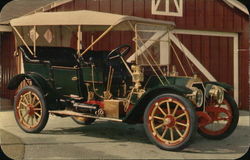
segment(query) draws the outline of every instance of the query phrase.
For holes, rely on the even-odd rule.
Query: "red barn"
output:
[[[9,20],[16,17],[41,11],[48,12],[68,11],[79,10],[89,10],[135,16],[147,18],[157,19],[175,22],[176,26],[173,36],[169,38],[173,43],[181,61],[186,61],[186,56],[192,63],[194,70],[200,74],[205,79],[222,81],[233,85],[235,89],[233,94],[241,109],[249,109],[249,13],[245,6],[236,0],[61,0],[57,1],[53,0],[48,0],[29,3],[25,0],[20,1],[14,0],[6,5],[2,11],[0,19],[1,23],[0,30],[1,34],[0,41],[0,73],[1,77],[0,88],[0,97],[13,98],[14,93],[5,89],[10,78],[15,74],[20,71],[20,60],[12,56],[15,49],[15,41],[8,25]],[[128,35],[120,35],[118,34],[108,38],[105,45],[106,49],[112,49],[119,45],[125,43]],[[181,69],[174,54],[170,54],[171,60],[165,63],[175,64],[181,74],[184,74]],[[90,35],[83,35],[83,43],[89,41]],[[76,46],[75,42],[72,40],[72,47]],[[188,68],[189,64],[184,64],[184,68]],[[192,74],[188,70],[187,74]],[[81,17],[84,18],[91,18],[89,17]]]

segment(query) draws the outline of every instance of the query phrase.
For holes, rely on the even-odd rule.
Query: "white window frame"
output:
[[[238,33],[228,32],[224,32],[206,31],[189,30],[179,29],[175,29],[175,30],[171,32],[178,34],[198,35],[207,36],[211,36],[226,37],[233,38],[233,71],[234,79],[233,77],[234,87],[234,98],[237,104],[239,104],[239,53],[238,55],[239,47],[239,37]],[[194,63],[203,73],[207,73],[208,72],[210,74],[204,74],[210,81],[214,81],[215,80],[211,74],[205,69],[205,71],[203,67],[201,68],[198,67],[199,65],[197,58],[195,63]],[[185,53],[192,62],[192,58],[188,56],[191,52],[183,45],[181,46],[184,46],[184,55]],[[169,36],[172,41],[174,40],[173,36]],[[175,44],[178,45],[178,44],[179,43]],[[198,66],[196,65],[197,63],[198,65]]]
[[[151,3],[151,11],[152,15],[157,15],[170,16],[183,17],[183,2],[184,4],[183,0],[174,0],[174,3],[177,11],[176,12],[170,11],[170,0],[152,0]],[[160,3],[163,1],[165,1],[165,11],[159,11],[158,9],[160,5]]]

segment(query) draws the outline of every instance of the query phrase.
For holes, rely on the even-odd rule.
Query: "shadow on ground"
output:
[[[45,130],[41,133],[44,134],[51,134],[55,135],[68,134],[79,134],[83,136],[87,136],[91,137],[102,138],[123,142],[125,141],[136,142],[146,143],[150,144],[151,143],[148,139],[144,131],[144,130],[143,126],[139,124],[133,125],[128,125],[128,124],[112,122],[98,121],[99,122],[95,122],[91,125],[82,126],[73,128],[58,128],[51,130]]]
[[[98,121],[91,125],[83,126],[72,128],[56,128],[52,130],[45,130],[40,134],[62,135],[66,135],[70,134],[71,135],[76,134],[81,136],[85,136],[99,138],[109,139],[113,142],[134,142],[147,144],[151,144],[144,131],[143,125],[131,125],[120,123],[110,122]],[[238,126],[236,130],[232,135],[225,139],[221,140],[209,140],[202,137],[197,133],[195,138],[191,145],[184,149],[182,152],[191,153],[210,154],[227,154],[242,153],[246,153],[249,146],[249,142],[250,136],[247,132],[249,128],[248,126]]]

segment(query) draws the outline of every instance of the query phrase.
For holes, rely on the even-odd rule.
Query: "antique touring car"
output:
[[[24,72],[12,78],[7,87],[13,90],[18,88],[20,84],[27,83],[16,93],[14,105],[14,114],[17,122],[21,129],[29,133],[38,133],[45,127],[49,117],[49,113],[63,117],[70,116],[78,124],[88,125],[99,119],[121,122],[130,124],[143,123],[148,138],[161,149],[170,150],[180,150],[190,143],[196,132],[209,139],[222,139],[228,137],[237,126],[239,114],[236,103],[230,95],[231,85],[219,82],[203,82],[196,73],[190,76],[179,76],[175,66],[165,63],[170,58],[165,56],[169,51],[162,49],[161,44],[167,44],[175,52],[174,47],[168,38],[176,24],[171,22],[99,12],[81,10],[83,11],[38,13],[14,19],[10,22],[16,37],[17,48],[15,55],[22,58]],[[116,44],[121,43],[110,52],[109,47],[113,45],[107,42],[112,40]],[[131,38],[123,38],[115,39],[122,36]],[[183,66],[181,60],[179,65]],[[77,45],[71,48],[73,44]]]

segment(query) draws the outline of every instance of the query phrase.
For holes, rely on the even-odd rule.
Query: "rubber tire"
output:
[[[144,113],[144,128],[147,135],[151,142],[161,149],[171,151],[179,151],[183,149],[190,144],[194,140],[197,130],[197,119],[194,108],[193,104],[188,100],[186,98],[179,95],[173,94],[163,94],[156,97],[148,104],[146,109]],[[177,145],[173,146],[168,146],[164,145],[155,139],[151,132],[148,128],[148,124],[146,123],[148,120],[148,116],[147,116],[151,106],[153,106],[151,105],[157,101],[157,99],[165,98],[163,97],[170,97],[177,100],[183,104],[186,108],[189,113],[190,117],[190,126],[191,124],[190,130],[185,140],[181,143]]]
[[[229,104],[230,104],[232,108],[230,109],[232,109],[233,117],[232,122],[228,129],[229,130],[227,130],[222,134],[216,136],[207,134],[203,132],[198,127],[198,133],[202,136],[208,139],[216,140],[220,140],[225,138],[231,135],[236,128],[238,123],[239,117],[239,110],[235,101],[228,93],[225,93],[225,98]]]
[[[87,120],[83,121],[76,119],[76,117],[74,116],[70,117],[74,120],[73,121],[80,125],[89,125],[93,123],[96,119],[92,118],[87,118],[85,119]]]
[[[41,132],[46,125],[48,120],[49,115],[48,110],[46,106],[46,103],[43,95],[39,88],[35,86],[31,85],[32,86],[26,86],[20,90],[19,91],[17,95],[15,96],[14,105],[14,113],[15,119],[19,127],[24,131],[28,133],[37,133]],[[41,102],[42,106],[42,115],[39,123],[36,127],[31,129],[29,128],[27,128],[21,124],[18,118],[17,113],[17,109],[16,107],[20,98],[20,96],[24,93],[29,92],[27,91],[31,91],[33,92],[37,95]]]

